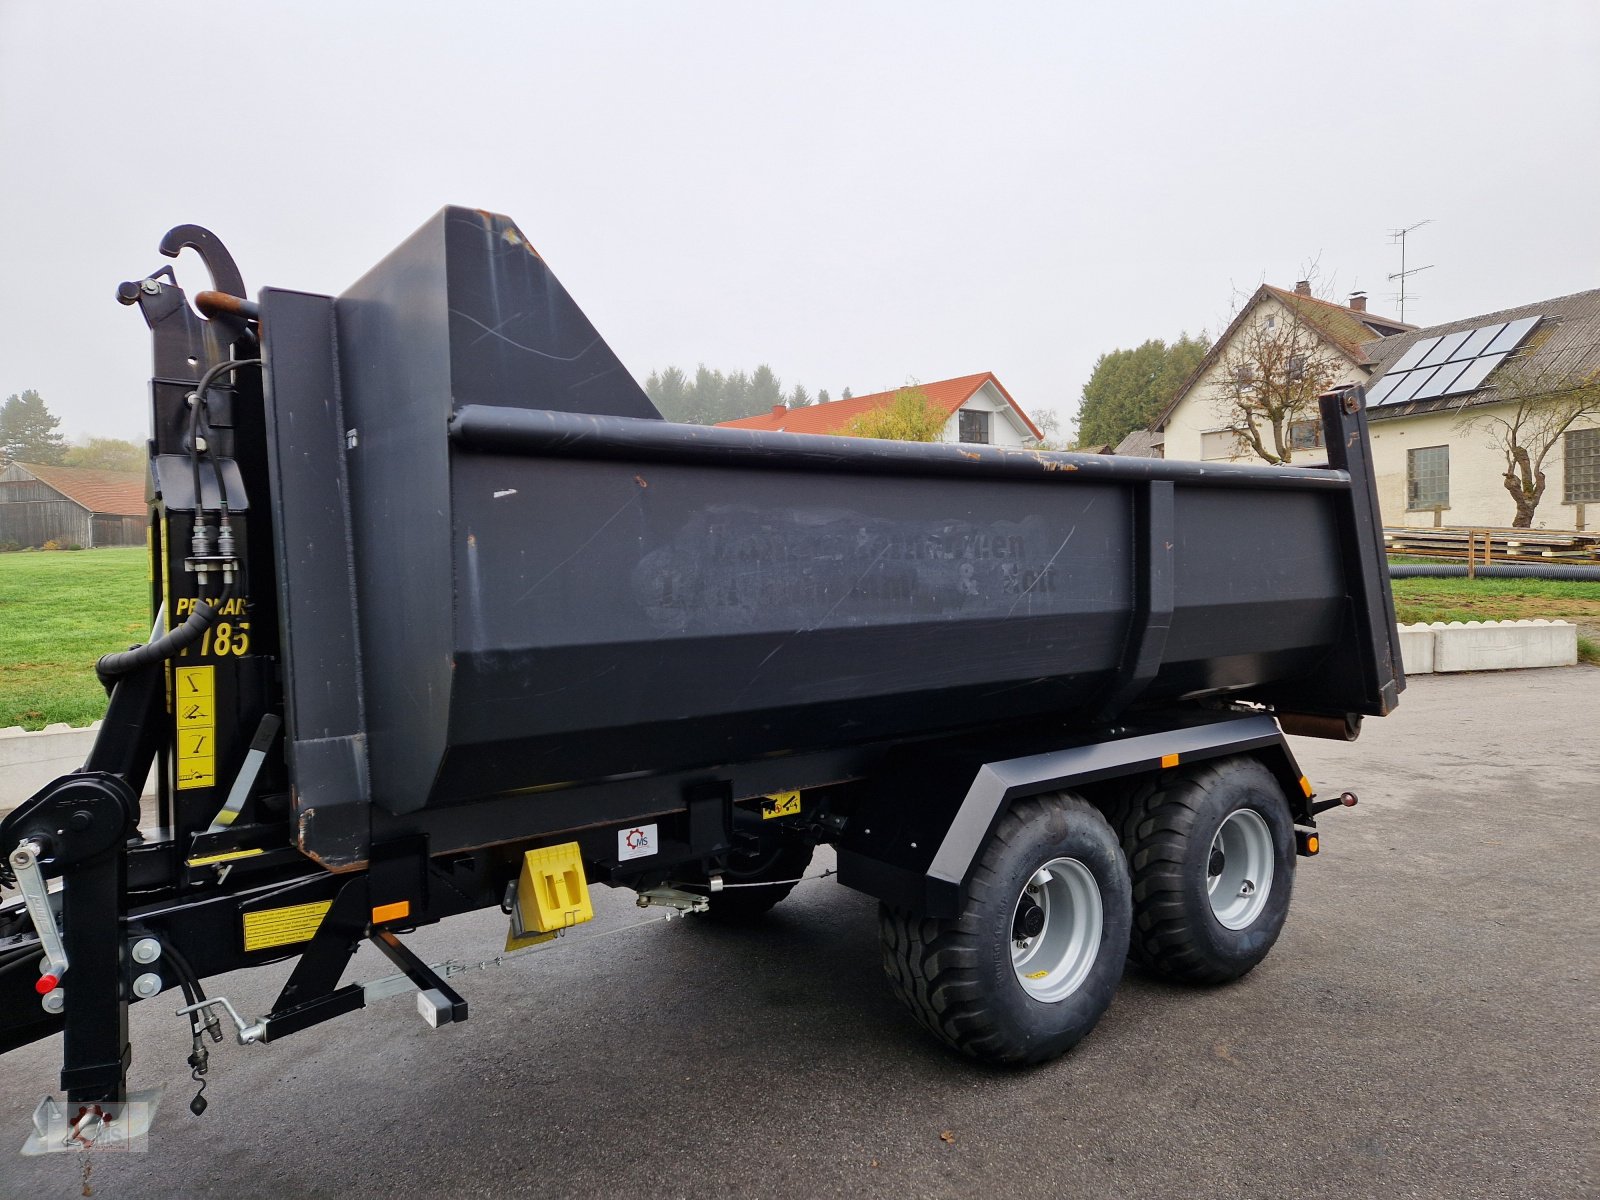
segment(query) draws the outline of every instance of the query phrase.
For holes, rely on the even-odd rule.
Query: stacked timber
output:
[[[1582,564],[1600,561],[1600,531],[1571,531],[1539,529],[1445,527],[1428,528],[1384,527],[1385,543],[1389,554],[1493,562],[1536,562],[1556,560]]]

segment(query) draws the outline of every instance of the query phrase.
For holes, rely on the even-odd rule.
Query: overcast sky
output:
[[[1264,280],[1290,286],[1312,259],[1339,296],[1363,287],[1377,312],[1393,312],[1394,228],[1431,218],[1412,238],[1410,319],[1423,325],[1600,286],[1600,4],[1531,2],[1168,4],[630,4],[76,3],[0,0],[0,207],[5,283],[0,289],[0,395],[37,388],[70,436],[144,437],[148,342],[141,319],[113,302],[114,284],[160,267],[159,235],[184,221],[210,226],[235,253],[251,291],[268,284],[337,294],[445,202],[499,210],[513,216],[637,378],[668,364],[748,369],[767,361],[788,384],[862,392],[992,369],[1025,409],[1071,414],[1099,353],[1224,323],[1237,293]],[[189,254],[177,266],[191,295],[206,282]]]

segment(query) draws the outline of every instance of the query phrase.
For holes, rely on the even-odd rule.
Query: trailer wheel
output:
[[[810,842],[786,841],[765,843],[753,856],[735,855],[722,873],[725,889],[712,894],[706,918],[725,924],[748,924],[758,920],[788,895],[809,866],[815,848]],[[764,886],[725,886],[729,885],[760,884]]]
[[[1288,913],[1295,863],[1294,825],[1279,783],[1267,767],[1253,757],[1230,757],[1158,775],[1134,791],[1121,822],[1122,843],[1132,874],[1134,920],[1129,956],[1153,971],[1179,982],[1213,984],[1238,979],[1256,966],[1274,945]]]
[[[1128,868],[1105,817],[1080,797],[1064,793],[1020,801],[1001,819],[984,848],[970,880],[963,912],[954,919],[925,918],[884,905],[879,909],[884,968],[893,990],[921,1024],[943,1041],[971,1057],[1004,1064],[1038,1063],[1060,1055],[1087,1035],[1108,1007],[1124,969],[1131,916]]]

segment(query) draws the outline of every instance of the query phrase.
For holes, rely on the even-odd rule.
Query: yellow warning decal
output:
[[[177,730],[177,787],[181,790],[215,786],[215,668],[211,666],[176,667],[174,675],[175,711]]]
[[[328,900],[301,904],[243,914],[243,941],[246,952],[293,944],[309,940],[315,935],[332,902]]]
[[[263,848],[250,848],[185,859],[187,867],[195,867],[217,864],[261,855],[267,852]]]
[[[762,806],[762,819],[769,819],[800,814],[801,810],[800,791],[790,791],[766,795],[764,799],[768,802]]]
[[[1025,977],[1031,980],[1036,980],[1044,978],[1049,974],[1049,970],[1041,970],[1030,973]]]

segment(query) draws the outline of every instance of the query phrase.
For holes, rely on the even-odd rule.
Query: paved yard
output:
[[[187,1113],[186,1030],[165,1002],[135,1008],[136,1083],[168,1085],[150,1154],[98,1158],[92,1179],[98,1197],[369,1195],[1060,1197],[1575,1197],[1596,1195],[1600,1128],[1600,871],[1600,669],[1416,679],[1394,719],[1371,722],[1358,744],[1295,743],[1319,791],[1357,790],[1362,805],[1326,818],[1324,856],[1301,865],[1290,923],[1273,956],[1245,981],[1219,990],[1180,990],[1131,971],[1103,1024],[1069,1057],[1038,1069],[1007,1073],[969,1064],[929,1041],[890,998],[879,974],[874,904],[827,881],[803,885],[759,936],[651,918],[618,893],[600,893],[598,921],[558,945],[494,971],[460,977],[474,1010],[469,1023],[432,1033],[399,998],[269,1047],[217,1047],[206,1116]],[[54,1081],[58,1045],[52,1040],[0,1060],[0,1140],[20,1144],[31,1105]],[[0,1196],[77,1196],[78,1162],[0,1157]],[[496,913],[421,932],[413,943],[431,956],[490,957],[504,924]],[[214,982],[247,1011],[264,1010],[285,968]],[[369,950],[357,967],[386,974]]]

